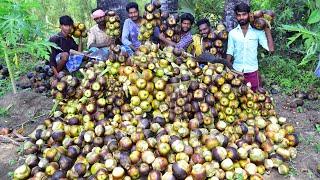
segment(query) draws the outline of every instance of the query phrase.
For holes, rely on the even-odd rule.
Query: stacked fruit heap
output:
[[[120,18],[118,14],[117,15],[115,11],[110,10],[110,11],[107,12],[106,17],[106,26],[107,30],[106,31],[107,35],[108,35],[114,38],[119,38],[121,33],[120,32]]]
[[[7,68],[0,64],[0,79],[4,79],[9,76],[9,73],[8,68]]]
[[[294,94],[294,99],[287,101],[287,103],[288,107],[293,108],[297,108],[299,106],[303,106],[305,101],[308,100],[312,100],[310,101],[316,100],[320,97],[319,93],[316,92],[315,89],[311,89],[306,92],[300,91],[295,91]]]
[[[265,29],[266,26],[270,26],[275,17],[275,15],[273,11],[271,10],[258,10],[251,13],[250,14],[250,24],[255,28],[259,30],[261,30]]]
[[[34,71],[31,71],[27,73],[27,77],[29,80],[31,82],[24,85],[22,83],[20,86],[22,89],[29,88],[31,87],[35,92],[40,93],[46,92],[50,90],[50,79],[53,75],[53,71],[49,65],[47,64],[43,65],[37,65],[34,69]]]
[[[159,25],[160,24],[161,10],[160,11],[161,4],[157,1],[152,2],[154,3],[147,3],[145,6],[145,10],[142,21],[141,22],[140,32],[138,36],[138,40],[141,41],[143,41],[150,40],[150,39],[154,32],[155,27]]]
[[[195,61],[189,57],[184,57],[180,50],[167,48],[162,51],[158,49],[153,45],[142,46],[139,52],[131,59],[132,67],[127,64],[119,54],[113,53],[109,61],[91,63],[82,70],[84,78],[80,80],[71,76],[61,76],[52,84],[54,88],[53,93],[59,102],[59,111],[54,112],[54,117],[46,119],[43,125],[38,126],[24,146],[24,151],[27,156],[25,163],[14,171],[14,179],[26,179],[30,177],[59,179],[61,178],[76,179],[86,178],[93,179],[234,179],[238,177],[245,179],[263,179],[262,175],[267,171],[277,167],[279,174],[288,174],[289,170],[288,165],[285,161],[296,157],[297,153],[296,148],[298,141],[293,126],[286,122],[286,118],[277,117],[270,97],[262,88],[255,93],[243,83],[243,77],[234,73],[222,64],[210,64],[201,69]],[[142,57],[145,66],[137,66]]]
[[[87,33],[85,24],[83,23],[75,23],[72,30],[71,35],[77,38],[78,38],[82,37],[83,38],[87,37]]]
[[[161,16],[162,21],[161,22],[160,28],[160,32],[164,34],[167,39],[177,43],[178,41],[179,43],[181,36],[180,37],[181,26],[177,23],[179,23],[179,16],[176,14],[170,14],[166,12],[163,12]]]
[[[216,30],[212,30],[208,37],[203,39],[203,43],[205,50],[216,56],[221,57],[225,54],[225,47],[223,47],[227,41],[228,35],[227,31],[225,30],[225,26],[222,24],[217,24],[217,25],[214,29]]]

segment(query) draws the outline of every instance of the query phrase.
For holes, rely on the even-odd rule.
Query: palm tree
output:
[[[237,4],[241,2],[243,2],[249,4],[250,4],[250,0],[225,0],[224,15],[224,24],[225,24],[228,31],[229,31],[236,27],[237,25],[237,21],[235,17],[235,14],[234,9]]]

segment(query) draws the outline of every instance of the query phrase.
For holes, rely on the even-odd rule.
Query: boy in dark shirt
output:
[[[66,64],[70,59],[70,52],[69,54],[70,49],[76,50],[80,52],[81,52],[82,48],[82,38],[80,37],[79,47],[70,34],[72,30],[73,25],[73,21],[71,17],[69,16],[61,16],[59,20],[60,24],[60,27],[61,31],[56,35],[52,36],[49,40],[49,41],[54,43],[61,49],[52,48],[50,56],[50,64],[52,68],[55,75],[56,75],[62,70],[63,70]],[[80,65],[82,61],[82,57],[81,60]],[[73,65],[75,64],[70,64]]]

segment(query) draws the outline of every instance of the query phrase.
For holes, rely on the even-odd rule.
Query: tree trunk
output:
[[[161,9],[164,10],[169,11],[171,13],[177,13],[178,11],[179,6],[178,5],[178,0],[161,0]]]
[[[125,8],[128,2],[128,0],[97,0],[97,7],[98,7],[104,10],[104,11],[108,10],[112,10],[116,11],[119,15],[121,19],[122,24],[127,17],[127,13]]]
[[[236,16],[234,10],[235,7],[238,3],[243,2],[247,4],[250,4],[250,0],[225,0],[224,15],[224,23],[226,26],[228,32],[230,31],[238,25],[236,18]]]
[[[166,11],[168,11],[170,13],[177,13],[178,11],[179,6],[178,5],[178,0],[159,0],[161,3],[161,10]]]

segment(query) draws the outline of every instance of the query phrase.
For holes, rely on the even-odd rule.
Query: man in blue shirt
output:
[[[140,47],[141,43],[138,39],[139,33],[140,33],[140,29],[142,18],[139,14],[139,9],[138,4],[134,2],[131,2],[126,5],[126,11],[128,12],[128,16],[129,18],[125,20],[123,27],[121,40],[123,45],[121,48],[124,52],[128,53],[129,56],[133,55],[134,52]],[[160,33],[159,28],[155,27],[151,39],[153,42],[158,41],[158,37]]]
[[[140,31],[140,23],[142,19],[139,15],[139,11],[138,4],[134,2],[129,2],[126,7],[126,11],[128,12],[128,16],[129,18],[125,20],[123,27],[122,35],[121,40],[123,45],[124,50],[130,55],[131,55],[138,49],[141,44],[142,43],[138,40],[138,36]]]
[[[229,32],[227,54],[227,59],[231,64],[233,58],[233,68],[238,71],[244,73],[245,81],[247,84],[251,85],[252,90],[256,91],[255,90],[261,86],[258,70],[257,48],[259,44],[265,49],[272,53],[274,52],[274,45],[273,40],[270,29],[267,25],[263,32],[263,30],[259,30],[252,28],[249,22],[249,17],[250,7],[244,3],[239,3],[235,8],[236,17],[239,24],[238,26]]]

